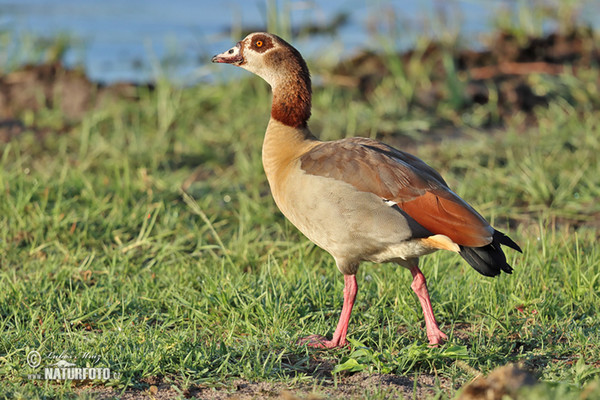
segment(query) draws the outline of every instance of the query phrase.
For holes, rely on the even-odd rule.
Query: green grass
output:
[[[537,125],[529,125],[517,114],[502,132],[478,132],[453,108],[453,93],[439,105],[465,134],[460,138],[418,148],[417,154],[444,174],[451,186],[523,247],[524,254],[508,253],[516,272],[493,279],[482,277],[457,256],[442,251],[424,258],[421,266],[428,279],[435,313],[451,340],[441,348],[427,348],[421,307],[410,288],[410,273],[397,266],[364,264],[359,272],[359,293],[349,332],[356,345],[351,350],[315,351],[293,345],[297,338],[312,333],[332,334],[341,308],[343,281],[331,258],[299,234],[278,212],[270,196],[260,161],[260,146],[268,117],[270,93],[260,78],[248,77],[241,81],[179,90],[162,81],[155,92],[142,92],[140,102],[115,102],[89,112],[79,125],[65,134],[47,135],[42,140],[27,132],[0,150],[0,377],[0,396],[20,398],[77,396],[78,383],[28,379],[27,353],[37,349],[47,365],[49,354],[100,355],[99,365],[121,374],[120,379],[93,382],[91,390],[105,386],[147,390],[149,378],[158,377],[182,390],[192,387],[234,388],[235,379],[277,383],[296,390],[323,392],[326,386],[344,381],[352,370],[408,376],[435,375],[439,399],[451,397],[479,371],[485,373],[509,362],[522,362],[546,384],[533,390],[530,398],[578,398],[579,394],[600,392],[600,251],[597,244],[600,189],[600,110],[556,99],[548,109],[537,110]],[[335,88],[315,88],[313,131],[326,139],[357,135],[394,139],[391,132],[410,126],[435,127],[439,120],[392,93],[401,86],[406,94],[416,90],[402,73],[385,79],[369,103],[357,100],[356,93]],[[33,116],[37,125],[50,126],[61,121],[60,111],[47,109]],[[385,389],[357,388],[356,397],[388,398],[392,394]],[[184,196],[180,187],[192,173],[197,177]],[[427,82],[426,70],[415,85]]]

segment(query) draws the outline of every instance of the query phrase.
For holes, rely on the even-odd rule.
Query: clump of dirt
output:
[[[43,136],[51,131],[60,133],[67,130],[78,123],[86,112],[116,99],[122,98],[132,100],[137,100],[137,86],[129,83],[122,83],[106,86],[92,82],[88,78],[83,72],[77,69],[67,69],[59,61],[47,64],[37,65],[27,65],[16,71],[0,76],[0,142],[7,142],[18,136],[27,130],[33,130],[37,136]],[[60,127],[52,129],[40,126],[28,126],[23,120],[23,115],[29,111],[36,113],[43,109],[60,109],[63,116]],[[146,85],[148,89],[153,89],[153,85]]]
[[[38,111],[42,108],[52,108],[58,105],[64,114],[66,119],[75,119],[90,107],[95,87],[86,77],[83,73],[77,70],[67,70],[59,63],[34,66],[30,65],[1,77],[0,82],[0,117],[5,118],[14,118],[24,110]]]
[[[505,32],[497,32],[487,44],[485,50],[478,51],[458,48],[440,43],[431,43],[423,50],[412,50],[396,55],[384,55],[371,52],[364,52],[339,64],[328,78],[332,82],[344,86],[357,87],[367,100],[370,95],[380,83],[384,77],[391,74],[391,67],[390,57],[396,57],[403,66],[416,58],[420,63],[433,65],[430,88],[420,90],[416,95],[416,106],[432,109],[444,97],[447,90],[449,75],[448,65],[444,65],[444,57],[451,53],[454,68],[459,79],[463,82],[464,90],[462,102],[465,109],[474,104],[485,104],[497,95],[498,110],[501,118],[508,117],[518,111],[530,113],[538,106],[546,106],[553,97],[565,95],[542,86],[528,78],[535,74],[551,77],[559,75],[569,69],[576,77],[580,69],[596,68],[600,63],[600,50],[592,30],[587,28],[574,28],[568,33],[552,33],[542,37],[520,38]],[[406,68],[404,72],[410,76],[410,69]]]
[[[490,373],[487,377],[479,377],[465,387],[458,398],[458,400],[501,400],[505,398],[518,399],[518,392],[522,387],[535,385],[538,381],[528,371],[511,364],[496,369]]]

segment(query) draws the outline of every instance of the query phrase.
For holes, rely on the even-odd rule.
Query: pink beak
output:
[[[244,59],[241,53],[241,44],[239,41],[236,45],[227,51],[216,55],[212,57],[211,61],[214,63],[227,63],[237,65],[241,64],[244,60]]]

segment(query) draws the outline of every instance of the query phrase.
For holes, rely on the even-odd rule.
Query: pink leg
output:
[[[337,327],[333,335],[332,340],[327,340],[327,338],[321,335],[311,335],[298,340],[297,344],[305,344],[308,346],[318,348],[333,348],[343,346],[347,344],[346,338],[349,320],[358,289],[355,275],[344,275],[345,286],[344,289],[344,299],[343,306]]]
[[[434,346],[442,343],[448,338],[439,328],[436,320],[434,316],[425,278],[423,274],[416,264],[410,268],[413,277],[413,281],[411,287],[416,294],[421,304],[425,320],[427,335],[431,346]]]

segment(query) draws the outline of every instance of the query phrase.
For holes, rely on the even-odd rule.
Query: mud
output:
[[[546,106],[553,97],[569,95],[552,89],[552,84],[547,84],[539,79],[529,79],[535,75],[541,75],[551,78],[566,71],[572,72],[576,76],[581,71],[597,67],[600,62],[600,49],[592,31],[586,28],[575,28],[566,34],[553,33],[543,37],[535,37],[524,40],[508,33],[498,32],[491,39],[484,50],[476,51],[432,42],[423,50],[413,50],[396,55],[404,66],[416,58],[423,64],[433,64],[432,88],[420,90],[416,95],[416,105],[428,109],[433,109],[439,100],[445,96],[454,72],[444,65],[444,57],[451,53],[456,74],[464,89],[461,107],[466,110],[476,104],[486,104],[497,94],[497,105],[500,119],[508,118],[517,111],[532,112],[538,106]],[[337,85],[357,88],[367,100],[386,75],[391,75],[389,58],[395,56],[364,52],[338,65],[329,77],[329,81]],[[410,69],[405,69],[407,79],[411,79]]]
[[[128,83],[122,83],[106,86],[90,81],[84,73],[76,69],[67,69],[59,62],[49,64],[37,65],[27,65],[18,70],[0,76],[0,143],[10,141],[17,137],[27,130],[33,131],[38,138],[51,133],[63,133],[79,123],[85,114],[90,110],[100,107],[108,102],[117,99],[137,101],[138,86]],[[24,121],[27,113],[36,113],[43,109],[59,109],[63,116],[60,126],[47,127],[28,124]],[[146,88],[153,89],[153,85],[147,84]]]

